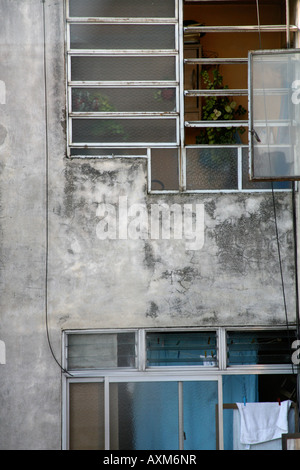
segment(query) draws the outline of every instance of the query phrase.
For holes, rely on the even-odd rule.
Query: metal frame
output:
[[[278,50],[265,50],[249,51],[248,58],[248,72],[249,94],[248,98],[249,114],[249,127],[248,131],[249,139],[249,173],[250,177],[254,182],[263,181],[290,181],[294,180],[296,181],[300,179],[300,175],[284,177],[259,177],[254,175],[254,164],[253,160],[254,148],[255,132],[253,131],[254,127],[253,116],[253,62],[252,58],[256,56],[272,56],[273,61],[277,54],[284,55],[296,54],[295,53],[299,54],[299,49],[280,49]],[[256,121],[260,127],[267,126],[290,127],[290,120],[288,119],[275,121],[270,120],[266,121]],[[268,89],[268,95],[273,93],[276,94],[280,91],[281,94],[289,94],[289,89],[279,89],[275,88],[271,90]],[[264,98],[265,94],[265,90],[257,90]],[[265,144],[267,150],[270,144]],[[285,147],[289,144],[283,144],[282,147]],[[281,145],[276,145],[277,149]]]
[[[72,377],[87,377],[103,375],[115,375],[122,376],[130,373],[134,375],[141,373],[146,376],[153,373],[160,374],[171,374],[175,371],[188,374],[193,373],[216,374],[216,371],[223,374],[242,373],[246,371],[253,373],[274,373],[276,370],[279,373],[293,373],[291,365],[257,365],[227,366],[227,355],[226,336],[228,331],[252,332],[267,331],[286,330],[286,325],[280,325],[275,327],[266,326],[206,327],[182,327],[160,328],[125,328],[74,330],[67,330],[63,331],[62,346],[63,368],[67,371],[67,339],[68,335],[85,334],[105,334],[135,332],[136,336],[137,366],[134,368],[121,368],[78,370],[69,371]],[[206,332],[211,331],[216,332],[217,346],[217,366],[161,366],[153,367],[146,366],[146,333],[157,332]],[[294,331],[296,329],[296,325],[290,325],[290,329]]]
[[[261,31],[270,32],[275,31],[293,33],[299,30],[297,26],[291,25],[209,26],[196,26],[183,27],[183,6],[184,0],[175,0],[175,18],[109,18],[69,17],[69,0],[66,0],[66,37],[67,79],[66,83],[67,99],[67,116],[68,156],[72,158],[112,158],[112,155],[80,155],[71,155],[71,149],[83,149],[87,145],[92,149],[137,148],[146,149],[148,173],[148,192],[154,194],[175,194],[183,192],[191,194],[204,193],[267,192],[271,189],[243,189],[241,172],[238,173],[239,189],[186,190],[186,152],[189,147],[185,145],[185,128],[217,127],[240,126],[248,127],[248,120],[219,122],[201,121],[184,121],[184,96],[214,96],[219,95],[244,96],[248,94],[248,89],[224,90],[184,90],[184,64],[219,64],[232,65],[248,63],[248,58],[184,59],[184,32],[209,32],[216,33],[223,32],[232,33],[255,32]],[[115,24],[164,25],[174,25],[175,31],[175,50],[102,50],[70,49],[70,28],[72,24],[101,25]],[[71,92],[74,87],[91,88],[117,88],[121,87],[130,88],[155,88],[172,87],[176,88],[176,110],[172,112],[159,113],[151,112],[136,112],[128,113],[122,112],[106,113],[72,112],[71,105]],[[176,79],[170,82],[156,81],[72,81],[70,74],[72,57],[80,56],[85,57],[114,57],[121,56],[151,57],[158,56],[174,57],[176,62]],[[177,140],[173,142],[133,142],[129,143],[93,142],[72,142],[72,119],[96,119],[101,117],[108,119],[175,119]],[[151,148],[161,148],[177,147],[178,151],[178,165],[179,173],[178,190],[152,190],[151,185]],[[240,153],[243,146],[237,146],[237,157],[240,162]],[[136,155],[120,155],[115,157],[130,158]],[[286,189],[275,191],[288,191]],[[198,145],[199,149],[204,146]]]
[[[194,381],[201,382],[208,381],[217,383],[218,393],[218,427],[215,432],[218,432],[218,441],[220,444],[220,450],[223,450],[223,410],[222,405],[223,401],[222,384],[222,380],[220,376],[214,375],[207,376],[181,375],[175,375],[169,376],[152,374],[151,377],[146,377],[130,375],[124,376],[106,376],[94,378],[86,378],[80,379],[76,378],[72,378],[65,382],[63,386],[63,396],[66,401],[66,405],[63,411],[63,441],[62,446],[63,450],[68,450],[69,434],[68,416],[69,414],[69,385],[73,383],[104,383],[104,406],[105,434],[104,438],[105,442],[105,450],[110,450],[110,436],[109,389],[110,384],[115,383],[134,382],[132,383],[147,382],[178,382],[178,409],[179,413],[178,432],[178,450],[184,450],[183,415],[183,382]]]
[[[202,328],[198,327],[192,328],[139,328],[117,329],[67,330],[63,332],[62,345],[63,364],[67,367],[66,358],[66,344],[68,334],[98,333],[136,332],[138,365],[136,369],[118,369],[79,371],[70,371],[70,376],[63,374],[62,386],[63,410],[62,433],[63,437],[62,444],[63,449],[68,449],[69,435],[68,419],[69,415],[69,383],[99,382],[104,383],[105,400],[104,404],[105,426],[105,449],[109,450],[109,383],[168,381],[178,382],[179,392],[182,391],[182,381],[216,381],[218,385],[218,412],[217,441],[220,449],[224,449],[223,438],[223,403],[222,380],[223,375],[260,374],[293,374],[292,366],[282,365],[268,366],[264,365],[236,366],[227,367],[226,338],[227,331],[270,331],[286,329],[284,326],[272,327],[230,327]],[[189,366],[175,367],[171,366],[151,368],[146,367],[146,347],[145,342],[146,332],[167,332],[208,331],[215,331],[217,335],[218,366]],[[179,420],[179,449],[182,449],[183,441],[183,429],[182,420]],[[180,416],[182,416],[182,401],[179,394],[179,405]]]
[[[179,132],[180,128],[179,119],[179,109],[177,108],[175,112],[149,112],[141,113],[137,112],[89,113],[84,113],[72,112],[71,107],[71,90],[76,87],[93,88],[117,87],[132,88],[156,88],[173,87],[178,91],[179,83],[179,40],[177,27],[179,11],[176,0],[175,18],[93,18],[69,17],[69,0],[66,0],[67,48],[67,78],[68,118],[68,148],[84,147],[87,146],[91,148],[144,147],[179,146]],[[113,50],[108,49],[102,50],[71,49],[70,44],[70,28],[72,24],[89,24],[93,25],[98,24],[111,24],[162,25],[167,24],[174,25],[174,31],[175,49],[169,50],[164,49],[158,50],[129,49],[121,50]],[[71,63],[72,57],[113,57],[174,57],[175,61],[175,79],[171,81],[162,80],[158,81],[134,81],[130,80],[126,81],[73,81],[71,75]],[[176,126],[176,140],[169,142],[133,142],[129,143],[117,142],[113,143],[109,142],[86,142],[74,143],[72,137],[72,120],[77,118],[90,119],[104,117],[108,119],[171,119],[175,120]]]

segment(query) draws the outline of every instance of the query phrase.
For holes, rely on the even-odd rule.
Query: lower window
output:
[[[229,331],[221,328],[216,330],[196,331],[147,331],[143,330],[66,334],[65,348],[68,352],[66,364],[69,368],[70,376],[65,378],[66,413],[65,418],[65,448],[83,450],[243,450],[246,446],[239,440],[240,426],[238,404],[246,405],[252,403],[271,403],[275,406],[287,407],[287,432],[296,432],[298,428],[297,379],[289,354],[290,345],[294,339],[294,332],[285,330]],[[282,449],[281,438],[257,445],[267,450]]]
[[[213,379],[180,381],[175,380],[161,381],[157,379],[153,381],[142,381],[114,382],[109,383],[107,393],[103,382],[70,383],[70,424],[69,437],[70,449],[101,450],[108,448],[112,450],[170,450],[183,449],[187,450],[198,449],[216,449],[215,405],[218,401],[218,381]],[[109,425],[105,418],[107,411],[109,415]],[[108,410],[104,409],[109,401]]]

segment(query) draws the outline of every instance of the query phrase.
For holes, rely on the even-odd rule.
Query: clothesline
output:
[[[219,423],[218,418],[219,412],[218,408],[218,404],[216,404],[215,407],[216,427],[216,441],[217,439],[216,445],[216,449],[219,449],[219,442],[218,435],[219,437],[218,426]],[[298,407],[296,403],[292,402],[291,404],[291,408],[295,409],[294,417],[295,421],[295,430],[299,429],[298,428]],[[223,403],[223,410],[238,410],[238,407],[236,403]]]

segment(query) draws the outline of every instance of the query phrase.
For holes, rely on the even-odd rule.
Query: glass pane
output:
[[[260,179],[289,179],[300,176],[300,169],[298,159],[300,142],[299,137],[300,120],[299,105],[299,90],[300,56],[299,52],[295,53],[286,51],[269,54],[260,54],[252,56],[252,84],[251,89],[252,123],[252,168],[254,177]]]
[[[184,432],[184,450],[216,450],[216,406],[218,403],[218,386],[216,381],[210,381],[200,382],[196,381],[194,382],[183,382]]]
[[[280,331],[241,332],[227,332],[227,350],[228,364],[229,366],[245,364],[291,364],[291,345],[295,338],[295,331],[282,330]]]
[[[72,111],[75,112],[162,112],[171,112],[176,110],[176,88],[72,88]]]
[[[147,383],[122,383],[110,385],[110,403],[111,449],[116,450],[174,450],[178,449],[178,387],[177,382],[151,382]]]
[[[95,56],[89,57],[76,57],[71,57],[71,79],[77,81],[152,81],[156,80],[165,81],[175,80],[176,76],[175,69],[175,58],[168,56],[148,56],[126,57],[119,56],[109,57],[99,57]]]
[[[104,450],[104,387],[103,383],[70,383],[69,394],[70,392],[70,399],[69,403],[70,409],[70,440],[69,444],[70,450]]]
[[[86,142],[89,143],[99,143],[103,142],[112,143],[120,142],[133,143],[140,143],[144,142],[151,143],[162,142],[176,143],[176,119],[127,119],[73,119],[72,124],[72,139],[74,143]]]
[[[79,17],[138,17],[142,18],[151,17],[175,17],[175,0],[151,0],[151,3],[147,0],[86,0],[69,0],[70,6],[70,16]]]
[[[121,25],[112,24],[108,25],[78,24],[74,24],[70,26],[70,37],[71,49],[151,49],[175,49],[175,29],[174,25],[133,25],[129,24]]]
[[[188,148],[186,158],[186,184],[187,190],[203,190],[238,189],[237,153],[237,148]]]
[[[259,392],[258,375],[237,375],[231,376],[223,375],[223,403],[225,404],[223,412],[224,448],[226,450],[233,450],[240,446],[239,445],[237,431],[238,431],[236,417],[237,419],[238,410],[226,407],[226,405],[246,402],[255,402],[259,401]]]
[[[103,334],[72,334],[68,335],[68,366],[69,370],[76,369],[84,369],[126,367],[135,367],[136,352],[135,341],[135,333],[107,333]]]
[[[151,190],[177,190],[179,187],[179,181],[178,158],[178,149],[168,149],[152,149],[151,154]]]
[[[168,333],[164,332],[160,333],[147,333],[146,339],[147,355],[147,366],[154,366],[202,365],[215,366],[217,360],[216,347],[216,332],[206,332]]]
[[[256,190],[263,190],[261,189],[272,190],[272,182],[263,182],[251,181],[249,178],[249,161],[248,148],[242,148],[242,178],[243,182],[242,185],[243,189]],[[291,189],[291,183],[286,181],[279,181],[281,182],[273,181],[273,189]]]

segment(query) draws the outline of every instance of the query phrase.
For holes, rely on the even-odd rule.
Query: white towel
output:
[[[242,444],[251,445],[276,439],[281,438],[281,435],[288,432],[288,412],[292,402],[289,400],[281,402],[280,406],[277,402],[255,403],[237,403],[238,408],[240,415],[240,441]]]

